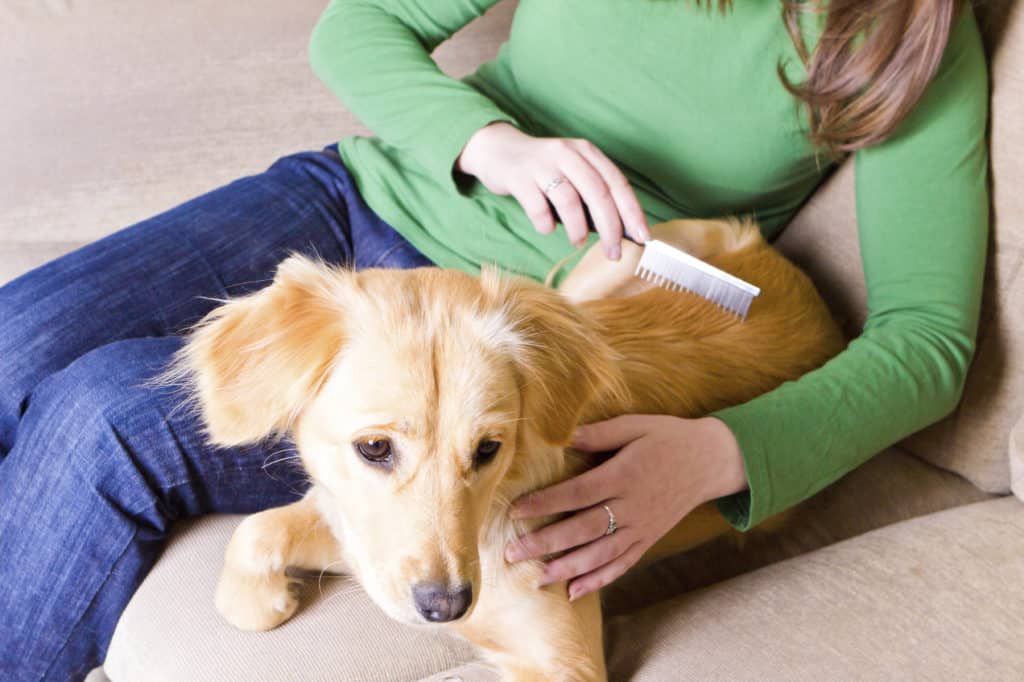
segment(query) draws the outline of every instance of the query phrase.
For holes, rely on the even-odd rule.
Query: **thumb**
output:
[[[617,450],[649,433],[658,419],[657,415],[625,415],[577,427],[573,435],[572,447],[584,451],[599,452]]]

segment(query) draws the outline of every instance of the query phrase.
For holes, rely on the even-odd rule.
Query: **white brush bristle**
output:
[[[663,242],[652,240],[647,242],[635,274],[640,277],[657,285],[672,290],[685,290],[696,294],[745,320],[754,297],[759,295],[760,289]]]

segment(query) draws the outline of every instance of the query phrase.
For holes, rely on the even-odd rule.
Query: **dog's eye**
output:
[[[386,463],[392,458],[392,445],[389,439],[383,438],[372,438],[367,440],[357,441],[353,444],[359,455],[369,462],[375,464],[381,464]]]
[[[480,467],[489,463],[493,460],[500,449],[501,445],[499,441],[485,439],[479,443],[474,454],[474,467]]]

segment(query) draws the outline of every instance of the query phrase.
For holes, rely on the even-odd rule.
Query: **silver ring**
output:
[[[558,176],[546,184],[541,190],[546,194],[548,194],[563,183],[565,180],[565,176]]]
[[[607,504],[602,504],[602,506],[608,515],[608,524],[604,536],[611,535],[616,532],[618,528],[615,515]]]

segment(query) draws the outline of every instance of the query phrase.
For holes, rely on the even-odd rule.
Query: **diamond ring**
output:
[[[563,183],[565,180],[565,176],[558,176],[547,183],[541,190],[546,194],[548,194]]]
[[[615,515],[607,504],[603,504],[602,506],[608,515],[608,523],[607,528],[604,534],[606,536],[610,535],[616,532],[618,528]]]

